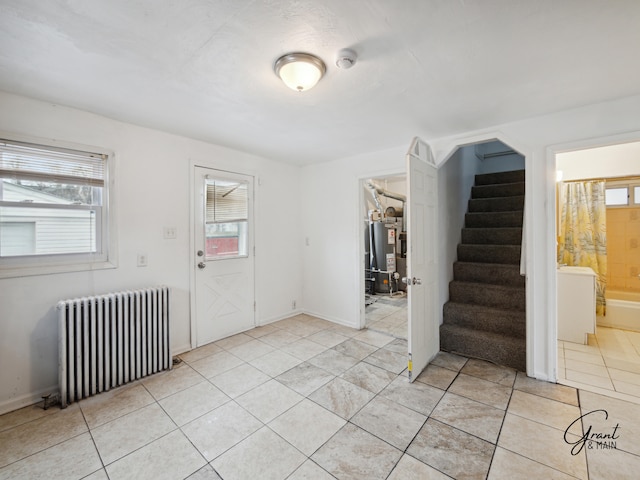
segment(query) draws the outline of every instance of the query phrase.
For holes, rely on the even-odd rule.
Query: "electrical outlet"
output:
[[[141,253],[140,252],[137,256],[137,266],[140,267],[146,267],[148,263],[148,261],[147,254]]]
[[[177,237],[177,228],[175,227],[164,227],[163,230],[163,238],[166,239],[176,239]]]

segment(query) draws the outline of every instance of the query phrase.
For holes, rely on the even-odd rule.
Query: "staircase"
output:
[[[444,306],[444,321],[440,328],[440,340],[441,350],[486,360],[522,371],[526,371],[526,346],[525,279],[519,274],[525,187],[523,170],[476,175],[462,233],[462,242],[457,248],[458,260],[453,265],[454,279],[449,286],[450,299]]]

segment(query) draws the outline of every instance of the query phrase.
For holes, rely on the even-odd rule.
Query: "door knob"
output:
[[[205,254],[204,253],[202,250],[198,250],[197,252],[197,256],[200,257],[201,257]]]
[[[199,269],[204,269],[206,266],[207,265],[203,262],[199,262],[197,265]]]
[[[415,285],[421,285],[421,279],[414,277],[412,279],[412,284]]]

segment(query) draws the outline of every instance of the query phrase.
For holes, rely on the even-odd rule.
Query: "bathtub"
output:
[[[597,319],[597,325],[635,331],[640,332],[640,292],[628,292],[622,291],[606,290],[606,315]]]

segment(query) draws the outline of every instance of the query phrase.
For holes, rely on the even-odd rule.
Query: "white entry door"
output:
[[[199,346],[249,329],[255,326],[254,276],[253,177],[196,166],[194,174],[194,251],[195,305],[195,344]]]
[[[407,154],[408,213],[409,217],[408,227],[407,270],[409,324],[408,333],[409,361],[409,381],[413,381],[439,351],[438,279],[437,260],[437,211],[438,207],[437,184],[437,171],[430,146],[415,137]]]

